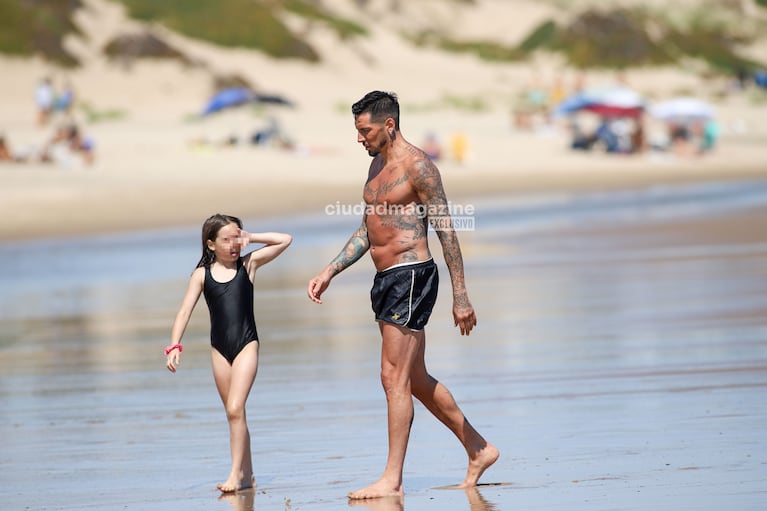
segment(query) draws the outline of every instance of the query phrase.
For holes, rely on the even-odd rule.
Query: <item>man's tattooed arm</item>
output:
[[[453,295],[456,305],[461,306],[469,305],[465,284],[463,260],[458,238],[452,225],[448,203],[439,172],[431,160],[426,157],[416,163],[414,171],[413,182],[420,199],[428,214],[429,222],[435,230],[442,247],[445,262],[448,268],[453,289]]]
[[[343,250],[329,263],[328,267],[331,272],[331,276],[334,276],[350,266],[362,257],[369,248],[370,244],[368,236],[366,221],[366,217],[364,217],[360,228],[351,236]]]

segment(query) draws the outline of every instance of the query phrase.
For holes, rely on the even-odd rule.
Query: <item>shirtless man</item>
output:
[[[348,495],[351,500],[403,495],[402,472],[413,416],[413,396],[420,400],[430,412],[455,434],[468,453],[468,470],[461,487],[475,487],[482,473],[497,460],[500,452],[472,427],[445,386],[428,374],[425,365],[425,327],[437,296],[438,276],[427,242],[428,220],[436,230],[450,274],[453,292],[453,318],[462,335],[468,335],[476,324],[476,317],[465,287],[462,257],[457,237],[450,221],[447,201],[438,169],[424,152],[404,139],[399,129],[399,105],[395,94],[373,91],[352,106],[359,141],[373,158],[363,193],[366,210],[360,226],[337,257],[309,282],[307,291],[310,299],[319,304],[332,278],[358,260],[369,250],[377,271],[371,293],[371,300],[382,338],[381,380],[387,398],[389,449],[387,463],[381,478],[373,484]]]

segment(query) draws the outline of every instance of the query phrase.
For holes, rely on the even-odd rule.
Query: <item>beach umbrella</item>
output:
[[[241,105],[249,102],[253,100],[255,96],[251,90],[241,87],[223,89],[211,97],[200,115],[205,116],[232,107]]]
[[[761,70],[754,73],[753,78],[756,85],[763,88],[767,88],[767,71]]]
[[[651,115],[659,119],[669,121],[701,120],[712,119],[715,115],[715,109],[708,103],[698,99],[689,97],[677,97],[652,105],[650,109]]]
[[[555,117],[567,115],[583,110],[590,111],[599,115],[611,117],[638,117],[645,108],[645,102],[641,95],[628,87],[616,86],[589,90],[576,94],[565,99],[556,107],[552,113]]]
[[[579,111],[585,108],[591,104],[591,99],[586,93],[578,93],[566,98],[556,106],[552,112],[553,116],[558,117],[565,116]]]
[[[235,87],[221,90],[211,97],[201,113],[202,117],[229,108],[243,105],[249,103],[257,103],[287,106],[293,106],[292,102],[279,95],[269,94],[262,94],[256,93],[245,87]]]
[[[593,92],[593,103],[587,106],[586,110],[605,116],[617,116],[638,117],[645,108],[645,102],[641,95],[632,89],[625,87],[614,87]]]

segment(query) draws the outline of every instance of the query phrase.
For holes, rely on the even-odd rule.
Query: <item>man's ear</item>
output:
[[[392,117],[388,117],[384,122],[384,126],[385,126],[387,132],[389,132],[396,131],[396,127],[394,119]]]

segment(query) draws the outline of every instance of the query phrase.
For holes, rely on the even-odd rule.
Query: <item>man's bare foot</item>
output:
[[[480,477],[481,477],[485,470],[495,463],[499,456],[499,452],[497,448],[488,442],[485,447],[478,451],[474,457],[470,458],[465,481],[458,487],[466,488],[476,486]]]
[[[230,475],[229,479],[225,482],[217,485],[217,489],[223,493],[232,493],[241,490],[252,488],[255,486],[255,481],[253,476],[240,478]]]
[[[386,497],[403,496],[404,494],[401,483],[397,484],[394,484],[384,479],[381,479],[373,484],[364,488],[348,494],[348,498],[353,500],[360,499],[372,499]]]

